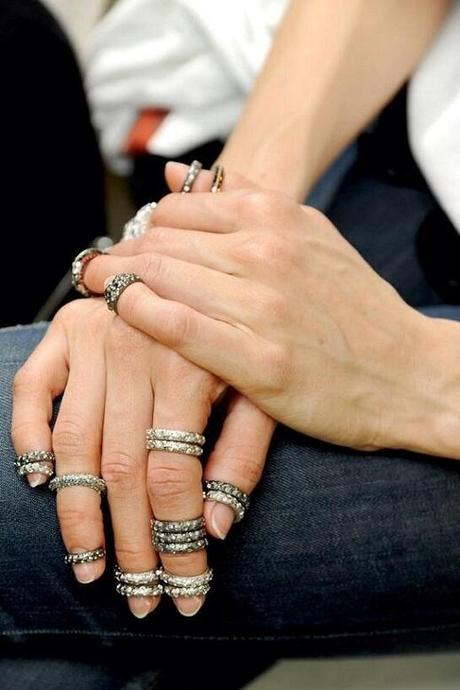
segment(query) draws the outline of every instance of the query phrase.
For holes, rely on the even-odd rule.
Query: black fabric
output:
[[[0,325],[30,322],[49,294],[66,271],[74,255],[95,237],[105,233],[103,170],[95,135],[92,129],[78,65],[67,40],[58,24],[45,8],[35,0],[0,0],[0,91],[3,97],[0,113],[1,161],[3,176],[1,201],[2,265],[0,273]]]

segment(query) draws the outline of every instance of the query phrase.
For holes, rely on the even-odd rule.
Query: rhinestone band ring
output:
[[[233,509],[235,514],[234,522],[237,523],[243,519],[245,514],[245,510],[241,503],[234,497],[223,492],[215,491],[207,491],[206,494],[206,500],[221,503],[227,505]]]
[[[122,596],[131,597],[153,597],[160,596],[163,592],[163,585],[160,583],[152,586],[144,585],[133,585],[118,583],[116,587],[116,592]]]
[[[39,451],[31,451],[20,455],[16,458],[15,463],[19,476],[24,476],[33,473],[40,473],[49,477],[53,476],[54,472],[55,454],[51,451],[37,450]]]
[[[95,475],[83,473],[77,473],[73,474],[66,474],[57,476],[52,479],[49,485],[49,489],[52,491],[57,491],[69,487],[80,486],[89,488],[94,490],[100,494],[106,491],[106,483],[104,479]]]
[[[72,263],[71,272],[72,284],[76,291],[85,297],[89,297],[94,294],[87,287],[84,282],[84,271],[90,261],[97,257],[107,253],[105,250],[101,250],[95,247],[91,247],[84,250],[77,255]]]
[[[140,208],[137,212],[134,217],[129,220],[124,226],[122,234],[122,241],[135,239],[143,235],[147,231],[150,218],[153,211],[157,207],[157,202],[149,202]]]
[[[174,532],[179,533],[184,532],[188,532],[199,529],[205,525],[205,521],[203,516],[201,516],[193,519],[180,521],[169,521],[153,519],[152,522],[152,527],[153,531],[168,532]]]
[[[65,563],[74,565],[76,564],[87,563],[95,561],[101,559],[105,557],[106,553],[105,549],[103,547],[99,547],[99,548],[92,550],[85,551],[80,553],[74,553],[68,552],[65,558]]]
[[[152,585],[160,583],[160,573],[162,572],[160,568],[139,572],[130,572],[124,571],[117,565],[114,570],[115,579],[120,583],[136,586],[145,585]]]
[[[206,530],[203,528],[201,529],[183,533],[179,533],[163,532],[156,531],[154,535],[156,541],[164,543],[183,543],[195,541],[198,539],[202,539],[206,537]]]
[[[233,509],[235,514],[235,522],[240,522],[244,517],[246,511],[249,507],[250,503],[250,499],[248,495],[237,487],[230,483],[217,480],[206,480],[204,483],[204,496],[205,500],[214,501],[227,505]]]
[[[198,445],[176,441],[156,440],[148,438],[146,442],[146,449],[185,455],[200,457],[204,452],[202,447]]]
[[[152,520],[152,543],[157,552],[174,554],[183,553],[191,553],[203,549],[207,546],[206,532],[204,528],[204,518],[201,516],[192,520],[176,521],[166,521]]]
[[[174,543],[165,543],[154,540],[153,545],[156,551],[160,553],[178,554],[195,552],[206,548],[208,544],[208,539],[199,539],[201,540],[192,541],[185,543],[178,544]]]
[[[165,571],[161,572],[161,579],[163,583],[165,593],[172,598],[183,597],[204,596],[210,591],[210,583],[213,577],[213,572],[211,568],[207,568],[202,574],[193,576],[184,576],[174,575]]]
[[[174,441],[196,445],[201,446],[205,444],[206,440],[205,436],[198,433],[173,429],[153,428],[149,428],[146,432],[147,440]]]
[[[193,186],[202,168],[202,163],[194,159],[187,172],[183,185],[181,189],[181,193],[190,193]]]
[[[107,285],[104,291],[104,296],[108,309],[118,315],[117,307],[118,301],[124,291],[133,284],[139,282],[143,282],[141,278],[137,274],[131,273],[121,273],[114,276],[112,280]]]

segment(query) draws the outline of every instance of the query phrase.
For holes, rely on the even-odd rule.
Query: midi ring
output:
[[[72,284],[76,291],[85,297],[91,297],[94,293],[87,288],[84,282],[84,272],[88,264],[95,258],[107,253],[106,251],[94,247],[90,247],[80,252],[75,258],[72,263],[71,272]]]
[[[146,434],[148,440],[172,441],[176,441],[200,446],[204,445],[206,440],[204,435],[194,432],[184,431],[172,429],[156,428],[148,428]]]
[[[162,595],[163,587],[160,581],[160,569],[156,569],[140,572],[130,572],[124,571],[117,565],[114,571],[115,578],[118,583],[116,587],[117,593],[123,596],[133,596],[137,597],[156,596]]]
[[[152,519],[151,524],[153,531],[179,533],[190,532],[202,528],[205,524],[205,520],[203,516],[198,517],[193,519],[176,521]]]
[[[182,597],[189,597],[202,595],[206,595],[210,589],[210,583],[213,578],[213,570],[208,567],[203,573],[193,576],[183,576],[175,575],[163,570],[160,575],[164,591],[167,595],[173,598]]]
[[[189,193],[191,190],[202,168],[202,163],[196,160],[195,159],[189,167],[183,184],[181,189],[181,193]]]
[[[121,273],[116,275],[115,275],[105,288],[104,292],[104,296],[108,309],[118,315],[117,305],[119,299],[124,291],[131,285],[137,282],[143,282],[139,276],[133,273]]]
[[[195,541],[177,544],[175,543],[165,543],[154,540],[153,545],[156,551],[160,553],[177,554],[191,553],[205,549],[208,544],[208,540],[204,538]]]
[[[52,479],[49,485],[49,489],[52,491],[57,491],[68,487],[81,486],[89,488],[94,490],[100,494],[106,491],[106,483],[104,479],[95,475],[84,473],[76,473],[72,474],[66,474],[57,476]]]
[[[204,518],[201,516],[195,519],[178,521],[168,521],[152,520],[152,542],[154,547],[158,552],[175,554],[184,553],[189,553],[203,549],[208,544],[204,527]]]
[[[156,202],[149,202],[141,207],[136,213],[134,217],[129,220],[124,226],[122,234],[122,240],[128,240],[135,239],[141,236],[146,232],[152,211],[156,208],[157,204]]]
[[[105,549],[103,547],[99,547],[99,548],[78,553],[68,552],[65,558],[65,563],[73,565],[78,564],[92,562],[101,559],[105,557],[106,553]]]
[[[244,517],[246,511],[249,507],[250,503],[250,499],[248,495],[237,487],[230,483],[217,480],[206,480],[204,483],[204,496],[205,500],[217,502],[227,505],[233,509],[235,514],[235,522],[240,522]]]
[[[116,592],[122,596],[131,597],[154,597],[159,596],[164,592],[162,583],[150,586],[146,585],[130,585],[126,584],[118,583],[116,587]]]
[[[148,438],[146,441],[146,449],[192,456],[199,457],[203,454],[203,447],[193,444],[175,441],[157,440]]]
[[[37,450],[39,451],[32,451],[19,455],[16,460],[15,463],[19,476],[22,476],[33,473],[39,473],[47,475],[49,477],[53,476],[54,470],[55,454],[51,451]]]
[[[225,174],[224,168],[221,164],[216,164],[213,168],[214,175],[210,191],[213,193],[217,193],[221,191],[224,182]]]

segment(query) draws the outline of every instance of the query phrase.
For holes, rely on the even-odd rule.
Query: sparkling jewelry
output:
[[[133,273],[121,273],[114,276],[112,280],[109,282],[104,291],[104,296],[108,309],[118,314],[117,307],[118,300],[123,292],[131,285],[137,282],[143,282],[139,276]]]
[[[245,509],[243,505],[233,496],[223,492],[219,491],[206,491],[206,500],[218,502],[230,506],[234,510],[235,514],[235,523],[240,522],[244,517],[245,513]]]
[[[122,239],[125,240],[135,239],[141,236],[146,232],[151,215],[157,204],[156,202],[149,202],[140,208],[137,212],[134,217],[129,220],[124,226],[122,235]]]
[[[117,565],[114,570],[114,575],[116,580],[121,583],[135,586],[144,585],[150,585],[157,584],[160,580],[161,568],[140,572],[130,572],[124,571]]]
[[[154,535],[154,539],[159,542],[166,543],[185,543],[195,541],[206,537],[206,530],[203,528],[193,531],[181,533],[165,532],[155,531]]]
[[[221,164],[217,164],[213,167],[214,175],[210,192],[217,193],[221,191],[223,185],[225,174],[224,168]]]
[[[153,597],[160,596],[163,592],[163,584],[157,584],[152,586],[142,585],[135,585],[123,584],[119,583],[116,587],[116,592],[122,596],[131,597],[147,597],[151,596]]]
[[[93,294],[87,287],[84,282],[84,273],[85,269],[91,260],[108,252],[94,247],[90,247],[80,252],[75,258],[72,264],[71,270],[72,282],[74,289],[87,298]]]
[[[203,515],[194,519],[178,521],[168,521],[153,519],[151,523],[153,531],[170,532],[174,532],[178,533],[185,532],[189,532],[200,528],[205,525],[205,521]]]
[[[19,455],[15,461],[15,465],[20,476],[24,476],[33,473],[39,473],[44,474],[49,477],[53,476],[54,470],[55,454],[51,451],[37,450],[39,451],[32,451]]]
[[[105,549],[102,546],[94,550],[90,550],[79,553],[74,553],[68,552],[64,559],[67,564],[78,564],[92,562],[101,559],[105,557],[106,553]]]
[[[175,441],[164,441],[147,438],[146,443],[146,448],[149,450],[155,450],[165,452],[181,454],[198,457],[203,454],[203,448],[197,445]]]
[[[248,509],[250,504],[250,499],[249,495],[231,483],[218,480],[204,480],[204,487],[205,491],[218,491],[232,496],[238,500],[242,504],[245,509]]]
[[[182,553],[190,553],[204,549],[208,544],[208,539],[202,539],[182,544],[166,544],[162,542],[158,542],[155,538],[153,541],[153,545],[158,552],[163,553],[177,554]]]
[[[176,588],[169,585],[163,585],[164,593],[173,598],[184,597],[193,597],[202,595],[203,596],[207,594],[210,589],[210,585],[200,585],[196,587],[192,587],[184,588],[180,587]]]
[[[160,571],[160,577],[162,582],[171,586],[184,588],[189,587],[193,587],[204,584],[208,584],[213,578],[213,569],[208,567],[204,572],[198,575],[190,576],[182,576],[173,574],[163,570]]]
[[[204,445],[206,440],[204,435],[198,433],[178,430],[157,428],[147,429],[146,435],[148,440],[158,440],[175,441],[202,446]]]
[[[181,189],[181,193],[189,193],[191,190],[202,168],[202,164],[198,161],[194,160],[190,166],[187,172],[183,185]]]
[[[67,487],[82,486],[95,490],[100,494],[106,491],[106,483],[104,479],[95,475],[83,473],[75,473],[73,474],[66,474],[57,476],[52,479],[49,485],[49,489],[52,491],[57,491]]]

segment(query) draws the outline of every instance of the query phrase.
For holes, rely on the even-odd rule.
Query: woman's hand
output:
[[[17,454],[32,450],[53,448],[56,455],[56,475],[84,472],[102,476],[106,480],[117,561],[123,570],[133,572],[150,570],[158,565],[158,556],[151,545],[150,517],[168,520],[190,519],[203,513],[202,468],[198,458],[155,451],[148,453],[145,448],[145,430],[152,426],[202,431],[205,427],[213,404],[221,397],[225,387],[220,380],[130,326],[108,311],[103,299],[90,299],[72,302],[57,314],[43,340],[15,378],[12,435]],[[275,422],[236,393],[231,400],[221,435],[206,464],[205,477],[233,482],[247,492],[252,491],[260,476]],[[73,487],[57,492],[57,511],[65,548],[71,552],[93,550],[105,544],[99,494],[89,488]],[[206,569],[206,552],[202,550],[191,554],[172,555],[162,554],[162,563],[167,571],[181,575],[199,574]],[[204,508],[208,531],[214,536],[223,538],[233,522],[234,514],[228,506],[206,501]],[[105,566],[104,559],[73,566],[76,577],[83,584],[102,576]],[[143,617],[155,608],[159,598],[129,597],[129,606],[136,616]],[[193,615],[201,606],[203,598],[176,598],[175,603],[184,615]],[[64,392],[54,430],[50,429],[53,400]]]
[[[91,263],[87,276],[89,286],[98,291],[115,273],[135,271],[145,282],[132,285],[121,295],[118,305],[121,318],[232,385],[270,415],[299,431],[339,444],[369,450],[385,447],[399,447],[460,458],[460,444],[455,442],[460,397],[458,385],[449,384],[443,368],[447,349],[434,334],[431,321],[406,305],[390,285],[381,279],[320,212],[299,206],[281,194],[259,191],[247,183],[246,189],[222,194],[170,195],[161,201],[152,217],[152,227],[143,243],[150,242],[150,252],[137,256],[102,256]],[[119,245],[113,253],[124,254],[127,250]]]

